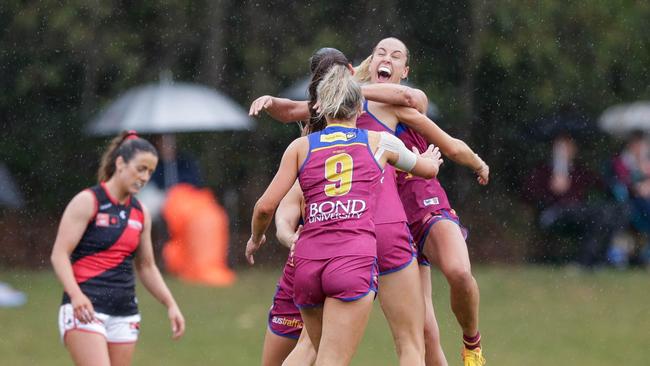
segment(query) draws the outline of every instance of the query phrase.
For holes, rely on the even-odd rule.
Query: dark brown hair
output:
[[[317,91],[318,85],[333,65],[339,65],[346,66],[350,63],[347,58],[340,50],[333,48],[326,47],[318,50],[314,53],[310,59],[310,69],[312,76],[309,85],[309,107],[311,114],[310,120],[305,127],[305,133],[307,134],[324,129],[327,123],[325,119],[318,116],[316,112],[312,107],[317,101]]]
[[[98,182],[104,182],[110,179],[115,172],[115,164],[117,157],[121,156],[127,164],[138,152],[149,152],[158,157],[157,149],[148,141],[142,138],[138,137],[134,131],[124,131],[111,140],[101,159],[98,171]]]

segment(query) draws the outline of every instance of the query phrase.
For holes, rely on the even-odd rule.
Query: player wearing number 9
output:
[[[439,151],[431,146],[423,153],[408,151],[400,140],[390,134],[356,129],[356,120],[361,112],[362,102],[361,90],[345,66],[334,65],[318,86],[318,97],[322,114],[328,122],[324,130],[294,140],[284,152],[278,171],[267,189],[255,206],[252,219],[252,233],[246,248],[247,259],[253,264],[253,254],[265,241],[265,234],[277,206],[298,177],[304,196],[306,212],[304,228],[296,246],[295,259],[296,269],[294,286],[296,303],[299,307],[311,340],[317,351],[316,364],[328,364],[345,365],[349,363],[362,337],[370,312],[373,297],[366,295],[376,291],[377,264],[373,214],[376,201],[376,193],[384,165],[388,163],[402,170],[427,178],[435,177],[442,162]]]

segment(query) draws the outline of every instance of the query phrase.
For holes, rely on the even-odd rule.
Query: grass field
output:
[[[650,365],[647,351],[650,344],[650,273],[641,271],[622,272],[609,270],[588,274],[555,267],[480,267],[474,270],[481,289],[481,329],[488,365],[500,366],[519,365],[535,366],[590,365]],[[187,334],[181,341],[172,343],[164,309],[147,293],[139,291],[143,325],[134,365],[258,365],[267,312],[279,272],[268,270],[248,270],[240,272],[237,285],[226,290],[191,286],[167,279],[187,319]],[[0,365],[70,365],[67,353],[58,340],[56,318],[61,289],[51,272],[30,272],[0,271],[0,279],[28,292],[29,300],[25,307],[14,309],[0,309]],[[376,301],[366,334],[352,365],[397,365],[389,332]],[[439,274],[434,273],[435,304],[445,351],[451,365],[459,365],[460,333],[449,307],[447,287]]]

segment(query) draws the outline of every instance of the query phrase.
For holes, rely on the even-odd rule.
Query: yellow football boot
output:
[[[463,347],[462,356],[463,361],[465,366],[482,366],[486,364],[486,359],[482,356],[482,352],[481,348],[476,348],[472,350]]]

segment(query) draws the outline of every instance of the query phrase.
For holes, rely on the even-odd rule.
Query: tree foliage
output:
[[[503,204],[501,213],[516,207],[518,179],[533,160],[541,157],[540,144],[522,139],[522,130],[541,117],[570,104],[578,107],[594,121],[600,112],[613,103],[649,98],[650,39],[646,29],[650,21],[649,2],[594,0],[578,2],[542,1],[405,1],[387,0],[359,2],[314,0],[301,4],[291,1],[103,1],[5,1],[0,7],[0,86],[1,154],[29,198],[28,212],[44,210],[55,215],[77,190],[94,182],[92,172],[105,141],[83,135],[82,129],[89,119],[118,94],[138,84],[156,81],[163,70],[171,70],[176,79],[203,83],[224,91],[246,107],[256,95],[275,94],[307,74],[307,60],[314,50],[327,45],[339,48],[357,62],[366,57],[379,39],[393,34],[406,42],[412,54],[410,80],[424,90],[443,112],[442,127],[467,141],[490,162],[495,179],[489,190],[489,208]],[[208,182],[220,192],[228,188],[239,191],[241,208],[236,220],[244,231],[253,200],[268,181],[284,148],[298,132],[262,118],[255,134],[190,134],[180,139],[183,144],[201,155]],[[442,179],[456,196],[454,201],[461,209],[467,200],[487,195],[461,169],[448,167]],[[595,146],[594,158],[609,155],[606,143]]]

